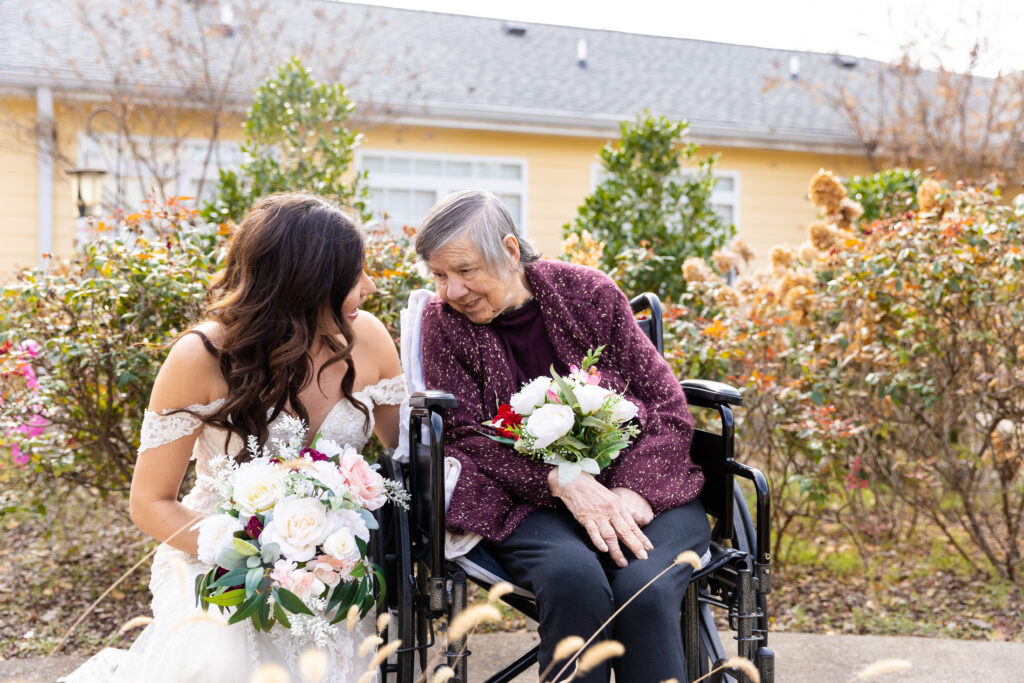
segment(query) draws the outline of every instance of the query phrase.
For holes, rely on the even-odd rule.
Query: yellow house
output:
[[[366,136],[354,162],[369,173],[372,208],[387,213],[393,223],[416,224],[439,197],[458,188],[485,187],[501,196],[526,234],[548,255],[558,254],[562,228],[599,178],[598,150],[618,135],[618,123],[644,110],[690,121],[690,138],[702,146],[701,155],[720,153],[714,205],[762,255],[775,244],[801,242],[814,211],[805,196],[809,179],[821,166],[845,176],[869,171],[859,141],[839,115],[822,102],[819,89],[850,72],[852,62],[828,56],[697,41],[312,0],[237,9],[231,3],[100,0],[79,3],[77,12],[57,0],[8,0],[0,12],[0,271],[46,262],[45,254],[68,255],[75,249],[76,229],[68,168],[93,165],[106,170],[105,209],[134,208],[154,188],[167,194],[210,196],[218,167],[240,164],[241,121],[253,89],[273,66],[298,53],[319,79],[345,82],[359,107],[353,124]]]

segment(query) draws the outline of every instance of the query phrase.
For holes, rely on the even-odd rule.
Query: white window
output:
[[[711,199],[712,207],[724,222],[733,224],[738,232],[740,228],[740,173],[735,171],[715,171],[713,175],[717,182],[712,192]],[[599,163],[592,163],[591,168],[591,191],[593,191],[604,178],[603,166]]]
[[[223,141],[212,144],[206,139],[189,139],[179,140],[139,137],[128,140],[109,134],[90,136],[80,133],[78,148],[78,164],[84,167],[101,168],[109,173],[104,179],[103,202],[105,213],[120,206],[131,212],[144,208],[143,201],[148,198],[163,200],[172,196],[185,196],[194,198],[191,206],[200,207],[204,201],[211,200],[216,193],[219,168],[240,168],[243,158],[239,143]]]
[[[392,231],[407,226],[418,226],[429,210],[440,199],[452,192],[469,189],[482,189],[492,191],[507,207],[518,230],[527,235],[526,209],[527,205],[527,163],[526,159],[484,156],[436,155],[404,152],[362,151],[356,156],[359,169],[368,172],[369,207]]]

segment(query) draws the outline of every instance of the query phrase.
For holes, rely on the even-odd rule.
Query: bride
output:
[[[252,673],[267,663],[286,669],[293,681],[303,680],[298,659],[311,644],[279,625],[270,632],[257,632],[248,620],[227,627],[216,609],[206,613],[195,607],[194,577],[211,569],[197,560],[197,521],[213,513],[218,496],[203,484],[210,459],[223,452],[245,460],[245,436],[255,434],[263,443],[274,436],[282,415],[294,415],[308,424],[307,440],[318,434],[361,450],[373,431],[387,447],[398,441],[398,405],[407,393],[396,348],[383,324],[359,307],[377,289],[364,271],[364,248],[359,230],[341,210],[313,194],[291,193],[267,197],[251,210],[234,233],[223,268],[209,288],[203,321],[174,343],[156,379],[144,420],[130,498],[131,519],[140,529],[162,542],[155,553],[151,581],[153,619],[128,651],[105,650],[68,677],[66,681],[248,681]],[[356,681],[366,670],[370,654],[359,655],[359,644],[375,628],[369,618],[350,632],[343,621],[331,639],[325,681]],[[197,485],[179,503],[178,493],[191,458],[196,459]]]

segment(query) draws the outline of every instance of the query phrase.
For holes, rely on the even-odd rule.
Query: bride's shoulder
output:
[[[356,345],[353,350],[376,368],[378,377],[390,377],[399,372],[401,367],[395,342],[385,325],[371,313],[361,310],[352,325]]]
[[[197,404],[208,404],[223,395],[226,387],[221,373],[217,350],[224,331],[218,323],[203,322],[183,335],[173,344],[157,376],[151,399],[151,408],[175,408]]]

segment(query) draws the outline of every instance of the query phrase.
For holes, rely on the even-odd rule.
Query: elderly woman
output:
[[[449,531],[477,533],[514,582],[535,592],[540,613],[541,670],[550,665],[556,643],[568,635],[590,636],[623,604],[685,549],[703,554],[709,545],[710,528],[698,497],[703,484],[703,474],[688,456],[693,429],[685,398],[670,368],[636,324],[627,299],[610,278],[595,270],[569,263],[539,260],[532,246],[520,238],[507,210],[491,192],[467,191],[447,196],[432,209],[417,232],[416,251],[434,276],[437,297],[425,308],[422,331],[424,378],[428,387],[454,393],[459,405],[445,416],[446,453],[461,462],[461,473],[446,514]],[[623,394],[638,406],[639,437],[596,477],[586,473],[560,487],[556,468],[530,459],[487,437],[481,425],[527,381],[548,373],[551,366],[564,375],[592,349],[604,345],[598,365],[603,386]],[[619,681],[659,681],[685,675],[678,610],[693,569],[681,564],[659,579],[619,614],[601,637],[622,641],[627,652],[613,664]],[[608,681],[607,663],[577,681]]]

